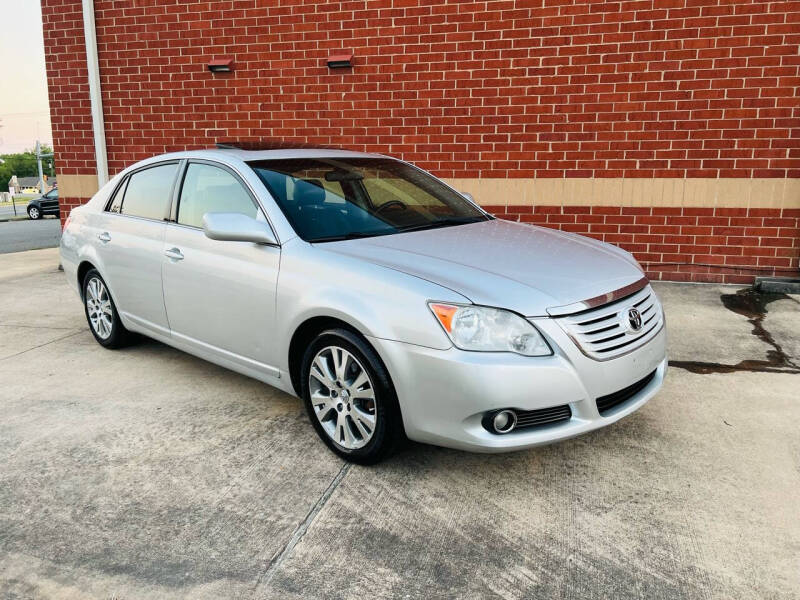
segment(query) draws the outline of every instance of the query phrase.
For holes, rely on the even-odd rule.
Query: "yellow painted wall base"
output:
[[[447,179],[448,183],[460,191],[470,193],[483,206],[604,206],[665,207],[788,208],[793,209],[800,208],[800,179],[743,179],[739,178],[707,179],[681,179],[553,178],[540,179]]]
[[[91,198],[98,190],[98,180],[96,174],[65,175],[59,174],[57,177],[59,192],[59,196],[63,198],[80,198],[84,199]]]

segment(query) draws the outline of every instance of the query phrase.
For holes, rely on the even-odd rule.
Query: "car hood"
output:
[[[575,234],[501,220],[492,220],[472,224],[322,244],[325,250],[343,254],[403,272],[433,282],[457,292],[476,304],[506,308],[527,316],[546,315],[548,308],[570,304],[605,294],[640,280],[644,274],[633,258],[619,248]]]

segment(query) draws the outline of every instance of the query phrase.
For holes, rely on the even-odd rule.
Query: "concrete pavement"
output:
[[[666,308],[671,357],[681,368],[671,367],[663,391],[638,412],[612,426],[564,443],[508,455],[477,455],[413,444],[389,462],[370,468],[346,465],[326,450],[309,425],[299,401],[259,383],[149,340],[119,352],[104,350],[90,337],[79,302],[57,270],[57,252],[43,249],[0,259],[0,306],[15,305],[12,316],[0,312],[0,373],[12,373],[0,386],[0,597],[19,598],[582,598],[795,598],[800,596],[800,435],[800,305],[796,296],[738,300],[737,287],[656,284]]]
[[[28,219],[17,221],[0,222],[0,254],[17,252],[36,249],[57,247],[60,242],[61,230],[60,219],[46,217],[37,221],[33,221]],[[0,261],[6,260],[0,257]]]

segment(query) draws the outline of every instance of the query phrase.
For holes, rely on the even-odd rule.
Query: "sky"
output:
[[[39,0],[0,0],[0,13],[3,17],[4,26],[0,31],[0,106],[0,154],[19,152],[34,147],[37,138],[43,143],[52,144],[52,140],[46,79],[41,7]]]

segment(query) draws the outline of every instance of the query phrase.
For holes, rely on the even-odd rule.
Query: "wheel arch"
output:
[[[78,288],[80,292],[81,299],[84,300],[84,294],[83,283],[87,273],[93,269],[98,270],[94,264],[88,260],[83,259],[79,264],[76,273],[77,280],[78,284]]]
[[[340,328],[345,329],[363,338],[363,334],[347,322],[332,316],[314,316],[303,321],[295,330],[290,341],[288,353],[288,361],[290,377],[293,389],[297,395],[301,397],[300,371],[305,350],[314,338],[323,331],[334,328]]]
[[[343,329],[357,336],[373,351],[385,370],[393,387],[394,387],[390,371],[377,349],[369,340],[366,335],[353,325],[339,318],[328,315],[318,315],[306,319],[295,329],[289,345],[288,356],[289,371],[292,387],[298,397],[301,397],[301,384],[300,380],[303,355],[308,346],[315,337],[324,331],[331,329]]]

